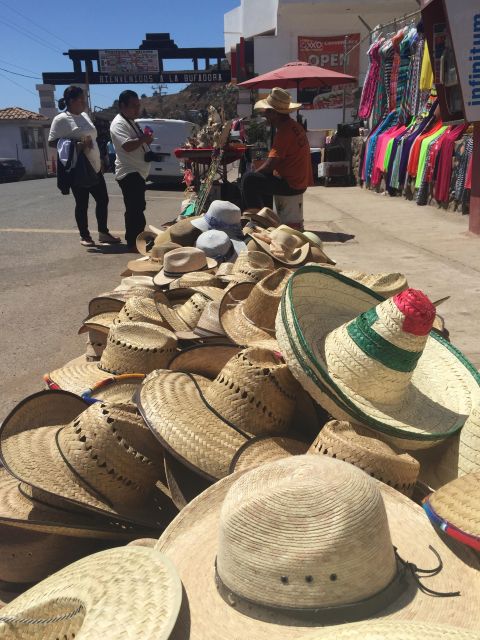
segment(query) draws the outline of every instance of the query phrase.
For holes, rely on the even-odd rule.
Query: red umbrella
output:
[[[293,88],[298,89],[345,84],[356,82],[356,78],[352,76],[326,69],[322,67],[310,64],[306,62],[297,61],[288,63],[277,69],[238,84],[239,87],[254,89],[259,88],[269,88],[280,87],[286,89]]]

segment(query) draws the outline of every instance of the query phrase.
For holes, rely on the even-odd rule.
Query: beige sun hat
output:
[[[340,271],[343,275],[360,283],[386,298],[393,296],[407,289],[408,287],[408,282],[406,276],[400,273],[382,273],[372,274],[356,271]]]
[[[126,277],[122,278],[120,284],[113,290],[117,293],[121,293],[126,292],[132,289],[140,287],[145,288],[154,288],[153,279],[151,276],[139,275],[133,275]]]
[[[87,332],[87,339],[86,346],[85,357],[87,361],[98,361],[106,346],[107,340],[107,336],[104,332],[93,329],[89,329]]]
[[[480,634],[472,631],[452,627],[448,625],[426,624],[404,621],[398,622],[378,620],[368,620],[370,621],[336,626],[332,629],[324,628],[318,631],[314,631],[302,637],[301,640],[410,640],[445,640],[480,640]]]
[[[190,331],[195,328],[206,306],[211,301],[212,296],[219,301],[223,295],[223,290],[213,287],[209,290],[208,295],[199,291],[196,292],[191,290],[184,291],[187,299],[183,304],[177,305],[173,305],[171,300],[165,296],[158,296],[156,299],[156,306],[157,312],[166,324],[175,332]],[[182,290],[178,289],[178,294],[181,295]]]
[[[285,268],[280,268],[266,276],[258,284],[248,283],[240,283],[226,291],[220,305],[219,315],[221,324],[227,336],[236,343],[240,345],[249,346],[259,345],[278,350],[278,346],[275,339],[275,319],[283,291],[292,273],[291,271]]]
[[[480,402],[480,375],[461,353],[437,334],[430,331],[435,315],[435,307],[422,292],[410,289],[386,300],[368,288],[332,270],[314,266],[308,266],[294,273],[287,286],[277,316],[276,335],[280,349],[295,376],[318,403],[335,418],[362,424],[382,433],[382,437],[402,449],[412,450],[431,447],[451,436],[462,427],[473,407]]]
[[[284,229],[278,228],[269,230],[250,230],[246,232],[255,242],[255,246],[264,251],[280,264],[292,267],[301,265],[307,260],[310,247],[308,240],[302,240],[296,235]]]
[[[144,547],[127,546],[122,548],[106,550],[82,559],[50,576],[5,606],[0,612],[0,636],[5,640],[39,638],[39,631],[42,638],[76,638],[83,640],[91,640],[121,638],[141,638],[145,640],[169,640],[176,621],[182,600],[182,587],[175,568],[169,560],[155,550]]]
[[[281,225],[281,221],[277,213],[268,207],[264,207],[257,212],[252,212],[246,211],[242,214],[241,219],[251,221],[255,223],[259,226],[265,229],[270,228],[275,228]]]
[[[169,290],[205,287],[206,288],[224,288],[224,283],[214,274],[203,271],[193,272],[185,274],[170,283]],[[232,264],[230,263],[221,263],[224,264]]]
[[[91,316],[108,312],[119,312],[125,304],[125,300],[117,295],[110,295],[106,295],[96,296],[90,300],[88,307],[88,315]]]
[[[127,300],[119,312],[104,312],[99,314],[88,316],[84,321],[79,333],[83,333],[92,329],[108,334],[113,325],[124,323],[144,323],[151,324],[167,328],[167,324],[159,314],[154,299],[142,296],[131,296]]]
[[[257,348],[251,348],[240,352],[228,361],[213,382],[202,376],[174,371],[158,370],[146,377],[138,396],[138,405],[145,421],[164,447],[184,463],[211,480],[215,480],[228,474],[230,462],[239,447],[256,435],[284,433],[293,425],[297,385],[286,365],[270,351]]]
[[[274,261],[268,254],[260,251],[246,252],[241,253],[229,271],[220,276],[223,280],[231,285],[243,282],[252,282],[257,283],[275,270]],[[218,271],[216,275],[220,275]]]
[[[75,359],[64,366],[47,374],[46,379],[61,389],[69,391],[79,395],[106,379],[120,374],[147,373],[155,369],[165,367],[175,354],[177,346],[177,339],[171,331],[162,327],[144,323],[122,323],[111,327],[107,340],[107,345],[102,354],[99,362],[86,362],[84,357]]]
[[[412,494],[420,469],[420,464],[411,456],[405,453],[401,453],[386,443],[378,439],[372,431],[358,425],[334,420],[327,423],[322,429],[310,448],[308,453],[319,454],[325,454],[357,466],[370,475],[394,488],[408,496]]]
[[[175,355],[167,368],[173,371],[194,374],[213,380],[226,365],[228,361],[238,354],[241,350],[239,346],[228,344],[202,344],[187,348]]]
[[[263,99],[256,102],[254,106],[254,110],[274,110],[282,114],[286,114],[299,109],[302,107],[302,103],[296,103],[292,102],[291,95],[284,89],[275,86],[270,92],[266,99]]]
[[[311,232],[302,232],[283,224],[278,227],[277,232],[281,231],[291,235],[300,240],[302,246],[306,241],[310,247],[310,252],[309,259],[314,258],[314,262],[321,262],[333,265],[337,263],[329,257],[323,250],[323,244],[319,236]]]
[[[283,435],[271,436],[265,435],[253,438],[245,443],[235,454],[230,465],[230,474],[238,471],[242,471],[293,455],[301,455],[307,452],[309,444],[304,440],[287,435]]]
[[[161,449],[136,410],[129,406],[96,403],[83,410],[74,419],[66,420],[62,417],[64,403],[73,401],[64,392],[42,392],[26,399],[15,408],[4,421],[0,430],[0,452],[2,461],[9,472],[19,480],[78,507],[82,507],[98,514],[111,516],[157,530],[165,526],[173,514],[171,500],[155,485],[163,477],[163,461]]]
[[[462,543],[467,545],[480,552],[480,470],[456,479],[442,487],[428,498],[424,504],[425,510],[431,521],[443,532]]]
[[[161,536],[156,548],[170,558],[177,568],[188,604],[183,607],[177,623],[176,638],[195,640],[221,640],[225,638],[292,639],[301,638],[326,624],[368,619],[379,615],[386,621],[448,624],[467,629],[478,629],[478,611],[480,604],[480,561],[467,549],[451,550],[436,534],[419,506],[392,488],[377,481],[352,465],[324,456],[309,455],[285,458],[245,472],[238,472],[218,482],[185,507]],[[424,585],[435,592],[447,593],[460,592],[456,597],[434,597],[422,588],[421,568],[434,569]],[[428,546],[434,546],[442,565]]]
[[[141,258],[128,261],[127,268],[134,273],[147,273],[156,274],[162,268],[165,254],[174,249],[181,248],[181,245],[171,242],[167,242],[158,245],[154,245],[149,253]]]
[[[204,252],[194,247],[184,247],[168,252],[165,256],[163,266],[154,278],[154,284],[159,287],[166,286],[183,275],[188,273],[200,271],[207,271],[213,269],[217,266],[217,261],[211,258],[206,256]]]

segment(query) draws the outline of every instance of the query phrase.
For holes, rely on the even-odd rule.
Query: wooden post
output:
[[[469,226],[469,231],[480,236],[480,122],[474,123],[473,146],[472,169],[472,182],[470,203]]]

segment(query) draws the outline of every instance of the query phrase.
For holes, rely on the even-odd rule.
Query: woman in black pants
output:
[[[83,151],[87,160],[92,166],[97,176],[97,183],[90,188],[75,186],[70,186],[75,199],[75,216],[80,235],[80,241],[82,245],[90,247],[95,245],[88,227],[88,207],[90,193],[96,202],[96,214],[99,237],[99,242],[112,244],[120,242],[120,238],[110,235],[107,224],[109,199],[105,182],[101,168],[101,161],[99,149],[97,143],[97,131],[86,111],[86,100],[84,92],[80,87],[70,86],[65,90],[63,98],[59,100],[58,106],[63,112],[56,116],[52,123],[49,135],[49,146],[56,147],[59,141],[72,141],[76,146],[77,153]]]

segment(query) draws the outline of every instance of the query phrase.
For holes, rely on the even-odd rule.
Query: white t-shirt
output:
[[[111,138],[115,148],[116,153],[115,170],[115,177],[117,181],[122,180],[128,174],[137,172],[145,179],[148,177],[151,163],[145,162],[144,155],[148,149],[148,145],[142,145],[133,151],[128,152],[123,148],[123,144],[128,141],[138,139],[141,134],[141,130],[136,123],[132,124],[119,113],[111,123],[110,130]]]
[[[79,115],[75,115],[65,111],[54,117],[51,127],[48,140],[53,141],[63,138],[78,140],[87,135],[91,136],[93,147],[84,150],[86,156],[97,174],[101,169],[101,161],[99,148],[97,142],[97,130],[86,112]]]

